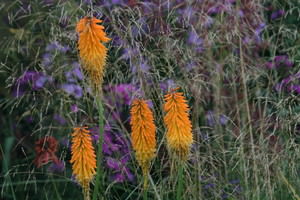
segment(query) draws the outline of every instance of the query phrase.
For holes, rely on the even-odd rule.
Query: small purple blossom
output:
[[[74,105],[71,105],[71,111],[75,113],[79,111],[79,109],[77,105],[76,104],[72,104]]]
[[[192,45],[194,45],[199,46],[203,44],[203,40],[202,40],[194,29],[192,29],[189,33],[187,42]]]
[[[70,47],[66,45],[64,46],[59,43],[60,42],[55,41],[51,43],[46,46],[46,51],[48,52],[52,52],[57,50],[58,51],[62,53],[65,53],[70,50]]]
[[[81,87],[81,86],[74,84],[63,84],[61,87],[64,91],[70,95],[72,95],[76,98],[78,99],[82,97],[83,93],[83,91]]]
[[[273,12],[272,12],[271,16],[271,20],[273,20],[277,19],[281,17],[285,14],[285,11],[281,9]]]
[[[62,116],[58,114],[54,114],[53,119],[59,123],[61,125],[65,125],[67,123],[66,119]]]
[[[169,79],[167,80],[166,80],[160,83],[160,87],[161,89],[164,93],[171,89],[176,87],[176,83],[173,81],[175,80]]]
[[[219,123],[222,125],[226,125],[229,119],[226,115],[222,114],[221,114],[219,118]]]
[[[41,87],[38,86],[43,86],[44,82],[45,84],[44,80],[40,79],[41,77],[45,76],[43,73],[29,70],[25,72],[24,71],[23,75],[19,77],[13,85],[12,90],[13,88],[13,96],[18,98],[19,97],[20,97],[26,93],[26,91],[30,91],[30,89],[37,90],[41,88]],[[37,85],[36,86],[36,81],[39,80],[37,83]]]
[[[64,161],[60,161],[57,163],[53,163],[48,167],[48,171],[54,173],[62,173],[65,169],[65,163]]]

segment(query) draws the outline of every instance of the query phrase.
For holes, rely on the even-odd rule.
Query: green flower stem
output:
[[[100,198],[96,198],[103,193],[103,186],[101,180],[103,179],[102,174],[103,176],[103,171],[101,163],[103,159],[102,150],[104,134],[104,111],[101,97],[99,97],[97,102],[98,106],[99,118],[99,137],[98,141],[97,158],[97,172],[95,180],[95,185],[93,193],[93,198],[91,199],[96,200]]]
[[[184,166],[181,160],[179,164],[178,175],[178,181],[177,185],[176,200],[180,200],[182,199],[183,183],[183,166]]]

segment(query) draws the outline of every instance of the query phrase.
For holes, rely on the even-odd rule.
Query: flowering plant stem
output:
[[[102,101],[102,99],[100,95],[97,100],[98,107],[99,121],[99,137],[98,141],[97,158],[97,172],[95,180],[95,185],[93,193],[93,200],[97,200],[100,193],[101,196],[101,194],[103,189],[102,182],[103,176],[102,178],[103,171],[101,163],[103,157],[102,152],[103,141],[104,131],[104,111]]]
[[[147,200],[148,199],[147,192],[148,191],[147,187],[144,187],[143,190],[143,200]],[[146,178],[145,176],[144,178]]]
[[[182,198],[183,182],[183,166],[184,166],[182,162],[180,161],[179,165],[178,174],[178,180],[176,194],[176,198],[177,200],[181,200]]]

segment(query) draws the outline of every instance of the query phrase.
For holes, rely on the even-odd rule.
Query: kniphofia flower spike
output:
[[[102,84],[105,67],[107,54],[107,48],[101,42],[105,43],[111,40],[107,37],[104,31],[104,26],[98,24],[103,21],[93,17],[94,18],[89,17],[85,17],[77,23],[76,30],[79,34],[78,46],[80,58],[85,72],[86,72],[90,79],[94,87],[97,89],[101,88]]]
[[[156,128],[154,122],[153,115],[146,101],[138,99],[135,99],[132,104],[131,111],[130,110],[131,116],[131,130],[132,128],[131,139],[132,145],[135,152],[136,158],[140,166],[141,166],[144,178],[144,188],[148,187],[147,186],[147,178],[149,171],[151,160],[154,158],[156,149],[156,140],[155,136]]]
[[[164,110],[166,113],[164,120],[167,130],[166,137],[169,150],[174,153],[182,160],[187,160],[193,140],[192,131],[192,127],[191,122],[189,118],[189,110],[186,99],[181,92],[176,92],[177,88],[165,95],[165,101]]]
[[[91,137],[90,132],[87,128],[88,127],[77,127],[79,128],[74,128],[74,132],[72,134],[72,144],[71,148],[72,154],[71,161],[73,173],[74,174],[76,179],[83,188],[85,199],[89,199],[89,184],[93,177],[96,173],[95,168],[96,170],[96,158],[94,150],[94,148],[92,145],[92,141]]]

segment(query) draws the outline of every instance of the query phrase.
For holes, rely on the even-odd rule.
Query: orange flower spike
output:
[[[164,109],[166,113],[164,119],[167,129],[167,133],[166,137],[168,146],[171,152],[174,152],[179,158],[183,160],[187,160],[190,150],[190,148],[193,142],[192,129],[191,120],[190,122],[188,111],[189,113],[189,109],[187,103],[183,95],[183,93],[177,92],[174,90],[169,93],[170,94],[165,95],[165,102]]]
[[[138,162],[142,169],[143,174],[145,182],[144,183],[144,187],[147,187],[147,178],[149,171],[151,160],[155,157],[156,145],[156,140],[155,136],[156,128],[154,122],[153,115],[150,109],[147,104],[144,100],[135,99],[132,104],[131,111],[130,110],[131,116],[131,129],[132,127],[131,139],[132,145]]]
[[[107,42],[111,39],[107,37],[103,26],[99,25],[102,21],[98,19],[89,17],[85,17],[77,23],[76,30],[79,34],[78,47],[79,51],[79,55],[81,59],[83,66],[84,70],[86,71],[92,82],[96,88],[101,87],[103,79],[104,71],[104,67],[106,62],[107,52],[107,48],[100,42]]]
[[[76,179],[83,188],[85,196],[88,200],[89,194],[89,184],[93,177],[96,173],[95,168],[96,170],[96,157],[94,149],[92,145],[92,141],[89,132],[86,127],[81,127],[79,128],[74,128],[74,132],[72,134],[72,138],[71,155],[72,153],[71,161],[73,173],[75,175]]]

